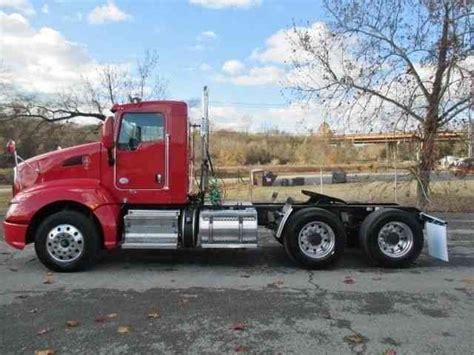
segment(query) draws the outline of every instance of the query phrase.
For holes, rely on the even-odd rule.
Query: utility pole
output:
[[[473,128],[472,115],[472,111],[474,107],[474,101],[473,97],[474,91],[474,75],[471,74],[471,94],[470,105],[468,109],[468,156],[469,158],[473,158],[474,154],[473,149],[474,141]]]

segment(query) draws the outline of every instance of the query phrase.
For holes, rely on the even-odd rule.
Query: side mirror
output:
[[[114,146],[114,118],[112,117],[108,117],[105,121],[102,128],[102,132],[101,141],[103,145],[107,150],[111,150]]]
[[[115,161],[113,155],[112,149],[114,148],[114,118],[112,117],[108,117],[105,121],[102,128],[102,132],[101,141],[103,145],[107,150],[108,160],[108,162],[110,166],[114,165]]]
[[[14,140],[9,140],[7,143],[6,148],[6,152],[9,154],[15,154],[16,150],[16,144]]]

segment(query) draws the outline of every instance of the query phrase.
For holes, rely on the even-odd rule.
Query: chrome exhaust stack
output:
[[[202,115],[200,131],[201,137],[201,172],[200,191],[203,199],[208,187],[209,170],[210,166],[209,153],[209,91],[207,86],[204,86],[203,90],[202,99]]]

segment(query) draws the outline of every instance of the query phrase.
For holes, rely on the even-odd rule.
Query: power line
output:
[[[307,109],[316,108],[325,108],[329,109],[329,107],[322,105],[315,105],[313,104],[309,106],[305,105],[293,105],[290,103],[268,103],[236,102],[214,101],[210,101],[210,105],[211,104],[222,106],[230,106],[253,107],[257,108],[262,107],[266,107],[285,108],[290,107],[309,108]]]
[[[287,107],[288,105],[289,104],[269,103],[261,103],[241,102],[232,102],[216,101],[212,101],[209,103],[224,106],[238,106],[259,107]]]

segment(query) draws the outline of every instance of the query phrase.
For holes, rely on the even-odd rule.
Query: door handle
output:
[[[163,183],[162,182],[162,174],[157,174],[156,177],[156,182],[159,184]]]

